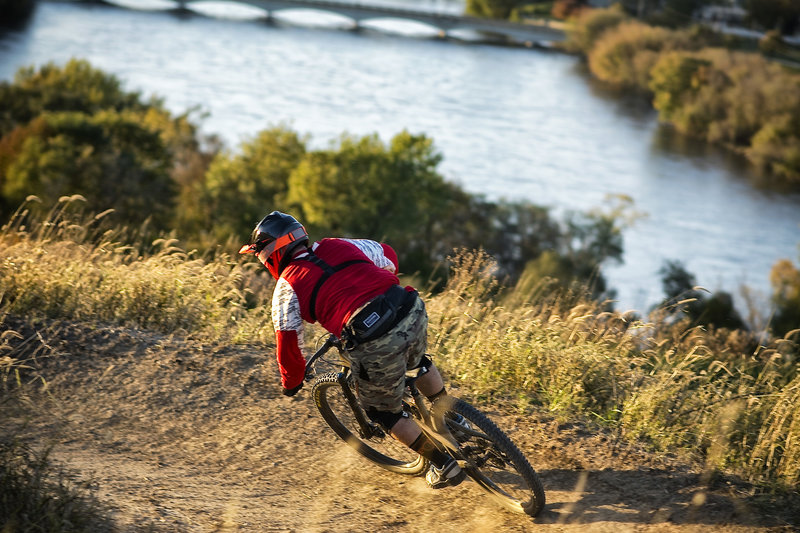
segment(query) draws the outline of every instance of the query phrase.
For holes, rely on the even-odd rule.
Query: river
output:
[[[648,104],[614,94],[588,79],[577,58],[545,50],[493,46],[432,38],[436,31],[415,24],[385,21],[376,24],[380,31],[343,32],[338,17],[306,12],[289,13],[278,25],[245,19],[249,13],[233,9],[234,18],[187,16],[98,5],[40,2],[30,21],[20,29],[0,34],[0,79],[11,80],[18,67],[82,58],[122,79],[126,88],[163,97],[169,108],[178,113],[198,104],[208,112],[202,129],[220,135],[231,148],[269,126],[284,123],[311,136],[313,146],[324,146],[344,132],[360,135],[378,133],[385,142],[403,129],[431,136],[444,158],[439,171],[468,190],[491,198],[526,199],[552,208],[555,213],[600,207],[608,195],[624,194],[633,198],[637,210],[648,215],[626,231],[624,264],[607,266],[604,273],[618,293],[617,309],[645,310],[663,296],[658,271],[665,259],[681,260],[705,288],[735,293],[745,284],[764,300],[769,296],[769,269],[780,257],[797,261],[800,238],[800,197],[756,188],[744,161],[721,150],[677,137],[660,124]],[[461,6],[452,0],[416,0],[431,9],[457,11]]]

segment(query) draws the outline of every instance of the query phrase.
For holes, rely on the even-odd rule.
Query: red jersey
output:
[[[314,243],[311,248],[314,254],[332,267],[348,261],[364,261],[351,264],[331,275],[318,290],[314,313],[310,308],[311,295],[323,272],[321,267],[306,259],[309,254],[304,252],[295,256],[283,271],[276,285],[272,301],[272,319],[276,334],[277,359],[280,369],[282,386],[287,389],[296,387],[304,379],[305,359],[302,353],[304,322],[314,323],[315,319],[328,331],[338,336],[353,312],[376,296],[385,292],[399,281],[396,275],[398,268],[397,255],[390,246],[373,241],[330,238]]]

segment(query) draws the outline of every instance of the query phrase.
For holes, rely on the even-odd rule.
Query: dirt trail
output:
[[[91,480],[96,497],[110,506],[117,531],[377,532],[590,531],[713,531],[791,531],[784,517],[758,515],[738,496],[745,487],[722,480],[707,488],[695,471],[673,459],[656,457],[575,426],[561,425],[546,417],[489,412],[527,455],[543,480],[549,503],[537,519],[512,514],[495,505],[472,481],[442,491],[430,491],[421,477],[403,477],[372,466],[338,440],[319,417],[306,389],[293,399],[280,396],[275,365],[269,348],[209,346],[182,338],[123,328],[61,323],[35,329],[21,322],[4,325],[23,333],[36,357],[35,366],[48,383],[50,397],[30,400],[27,414],[0,422],[0,428],[27,420],[26,438],[40,446],[54,444],[53,457],[77,480]]]

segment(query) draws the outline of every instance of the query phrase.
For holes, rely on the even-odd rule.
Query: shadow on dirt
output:
[[[800,498],[793,496],[793,501],[781,506],[774,501],[765,501],[765,496],[754,496],[745,492],[752,489],[748,484],[729,478],[719,477],[708,481],[698,474],[645,468],[638,470],[608,470],[582,471],[559,469],[538,471],[548,495],[548,504],[536,520],[537,523],[589,524],[599,522],[618,522],[622,524],[676,524],[756,526],[792,530],[800,524]],[[767,504],[773,513],[765,513],[760,504]],[[779,514],[774,514],[775,508],[785,509]]]

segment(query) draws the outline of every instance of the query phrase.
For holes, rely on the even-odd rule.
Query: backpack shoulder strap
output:
[[[307,256],[299,258],[311,262],[322,269],[323,273],[313,288],[309,304],[309,313],[313,321],[317,321],[316,314],[316,303],[318,294],[321,287],[332,275],[349,266],[360,263],[370,263],[370,261],[362,259],[358,259],[348,260],[334,266],[330,265],[320,258],[309,249]]]

